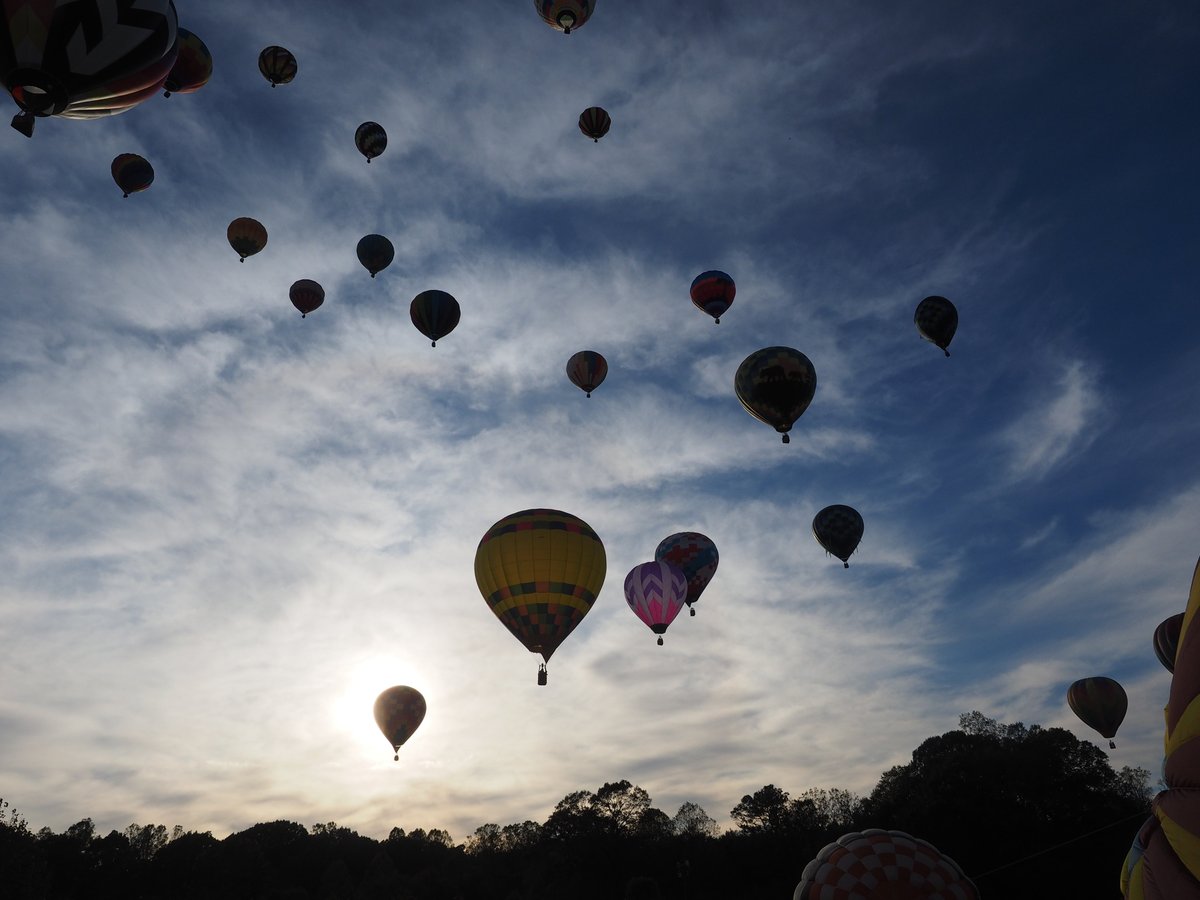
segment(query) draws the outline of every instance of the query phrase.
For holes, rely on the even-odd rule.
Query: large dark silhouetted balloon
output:
[[[168,97],[173,93],[189,93],[197,91],[210,81],[213,70],[213,61],[209,49],[199,37],[186,29],[180,28],[178,32],[178,53],[176,61],[164,82],[164,96]]]
[[[1115,748],[1114,737],[1126,713],[1128,703],[1125,691],[1118,682],[1108,677],[1098,676],[1077,680],[1068,688],[1067,699],[1070,706],[1079,719],[1109,740],[1110,748]]]
[[[421,693],[415,689],[407,686],[394,686],[383,691],[377,698],[374,704],[374,718],[382,733],[392,746],[395,753],[394,760],[398,760],[398,750],[412,735],[422,722],[427,710],[425,699]]]
[[[927,842],[897,830],[868,829],[861,832],[850,833],[827,845],[805,866],[792,900],[978,900],[980,892],[955,861]]]
[[[389,239],[382,235],[376,234],[369,234],[359,240],[356,250],[357,256],[360,262],[369,272],[373,279],[379,271],[390,265],[394,258],[395,252],[394,246]]]
[[[1179,613],[1166,619],[1157,626],[1153,636],[1153,645],[1156,656],[1160,662],[1168,671],[1173,673],[1184,616],[1184,613]]]
[[[922,338],[935,344],[949,357],[948,347],[955,334],[958,323],[958,313],[953,303],[944,297],[938,296],[930,296],[923,299],[918,305],[914,314],[914,321]]]
[[[542,19],[553,28],[569,35],[574,28],[581,27],[591,15],[595,4],[594,0],[534,0],[534,5]]]
[[[261,73],[270,83],[273,88],[280,84],[285,84],[291,82],[297,74],[298,64],[294,55],[288,49],[272,44],[261,51],[258,62],[258,66]]]
[[[436,347],[436,341],[453,331],[459,322],[461,312],[457,300],[447,292],[439,290],[427,290],[418,294],[410,304],[410,317],[415,327],[423,334],[431,339],[431,345]]]
[[[478,545],[475,558],[475,573],[479,590],[493,613],[529,651],[540,654],[544,661],[539,668],[539,684],[546,684],[546,662],[592,607],[602,587],[606,572],[606,554],[601,540],[586,522],[568,513],[551,509],[528,509],[506,516],[489,528]]]
[[[739,400],[749,413],[781,433],[783,443],[790,443],[788,433],[796,420],[808,407],[814,395],[816,383],[816,374],[813,365],[803,353],[789,347],[769,347],[754,352],[741,363],[735,375],[734,386]]]
[[[0,77],[22,111],[13,119],[12,126],[31,138],[36,117],[55,116],[78,119],[96,118],[121,113],[157,94],[177,59],[178,16],[172,0],[142,0],[137,4],[107,0],[27,0],[4,3],[0,15]]]
[[[720,558],[715,544],[709,537],[697,532],[682,532],[670,535],[659,544],[655,552],[655,559],[671,563],[682,570],[687,580],[687,593],[686,602],[690,609],[690,615],[695,616],[694,606],[715,573]]]
[[[693,280],[690,289],[690,297],[695,306],[714,318],[715,324],[719,324],[721,315],[732,305],[736,292],[736,286],[732,278],[722,271],[710,270],[702,273]]]
[[[848,569],[848,558],[856,549],[864,533],[864,522],[858,511],[847,505],[835,504],[824,508],[817,513],[812,524],[813,534],[820,545],[829,553],[843,561],[844,567]]]
[[[587,397],[590,398],[591,392],[603,382],[607,374],[608,368],[605,358],[599,352],[588,350],[581,350],[571,356],[566,365],[566,373],[573,384],[585,391]]]
[[[597,142],[602,137],[607,134],[611,126],[611,119],[607,111],[600,107],[589,107],[580,114],[578,122],[579,127],[583,134]]]
[[[111,171],[114,181],[123,192],[123,196],[127,198],[130,194],[146,190],[154,181],[154,170],[150,163],[140,155],[129,153],[124,153],[114,158],[111,164]]]
[[[658,637],[657,643],[662,646],[664,641],[662,636],[684,605],[687,597],[687,580],[683,570],[666,561],[656,560],[634,566],[627,575],[624,585],[625,597],[630,608]]]
[[[387,144],[387,134],[383,127],[374,121],[368,121],[361,124],[356,130],[354,139],[356,147],[369,163],[383,152]]]
[[[247,257],[258,253],[264,248],[268,240],[267,231],[261,222],[249,217],[240,217],[231,221],[227,229],[227,239],[231,246],[238,254],[242,263]]]
[[[290,289],[289,294],[292,303],[302,314],[302,318],[322,305],[325,295],[323,287],[315,281],[308,279],[300,279],[293,283]]]

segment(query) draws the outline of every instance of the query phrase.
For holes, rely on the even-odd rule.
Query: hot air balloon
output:
[[[382,235],[376,234],[368,234],[359,240],[356,251],[359,261],[369,272],[373,279],[379,271],[390,265],[394,258],[395,250],[389,239]]]
[[[637,616],[658,636],[657,645],[663,645],[664,641],[662,636],[684,605],[687,597],[687,578],[680,568],[668,562],[658,560],[640,564],[632,568],[625,579],[624,587],[627,603]]]
[[[943,296],[930,296],[925,298],[918,304],[914,316],[914,321],[922,338],[933,343],[944,351],[945,355],[949,357],[948,347],[956,332],[958,321],[958,314],[954,304]]]
[[[1124,863],[1120,879],[1123,896],[1129,900],[1198,900],[1200,896],[1200,795],[1195,788],[1200,782],[1200,718],[1196,716],[1200,687],[1200,647],[1192,631],[1200,620],[1200,565],[1198,561],[1193,572],[1189,597],[1180,635],[1165,715],[1165,733],[1162,778],[1165,788],[1156,795],[1152,804],[1152,814],[1142,826]]]
[[[816,374],[813,365],[803,353],[789,347],[769,347],[754,352],[741,363],[735,375],[735,391],[741,403],[751,415],[769,425],[782,435],[782,443],[790,443],[788,433],[796,419],[807,409],[814,395],[816,383]]]
[[[868,829],[847,834],[827,845],[805,866],[792,900],[950,900],[979,900],[978,889],[953,860],[925,841],[896,830]]]
[[[848,568],[848,558],[856,549],[864,532],[864,522],[858,511],[847,505],[835,504],[824,508],[817,513],[812,524],[812,531],[819,544],[829,553],[842,560],[845,568]]]
[[[1179,613],[1168,618],[1158,625],[1153,636],[1153,643],[1154,651],[1159,661],[1168,671],[1173,673],[1184,616],[1184,613]]]
[[[595,5],[594,0],[534,0],[534,4],[539,14],[546,23],[557,30],[570,34],[573,28],[581,27],[591,15]]]
[[[682,570],[687,580],[687,595],[685,601],[689,607],[691,616],[695,616],[695,604],[715,573],[718,565],[719,555],[715,544],[705,535],[695,532],[683,532],[669,535],[656,548],[655,559],[671,563]]]
[[[733,303],[736,291],[736,286],[732,278],[722,271],[710,270],[700,274],[691,282],[690,293],[691,299],[695,306],[714,318],[715,324],[719,324],[720,317]]]
[[[271,45],[262,50],[259,57],[258,64],[261,73],[270,83],[273,88],[280,84],[285,84],[291,82],[297,74],[298,64],[294,55],[288,49],[275,45]]]
[[[171,0],[144,0],[136,4],[115,4],[106,0],[26,0],[5,3],[0,11],[0,71],[4,84],[22,111],[12,121],[13,127],[32,138],[35,117],[54,116],[77,119],[97,118],[123,112],[157,94],[176,61],[178,28],[176,8]]]
[[[374,158],[382,154],[387,144],[387,134],[383,127],[374,121],[367,121],[358,126],[355,133],[355,144],[360,153],[365,156],[368,163]]]
[[[114,158],[111,164],[111,173],[116,184],[123,192],[123,196],[127,198],[132,193],[144,191],[154,182],[154,170],[150,163],[140,155],[129,153],[124,153]]]
[[[546,684],[546,662],[592,607],[603,584],[606,571],[606,555],[600,539],[586,522],[568,513],[550,509],[529,509],[506,516],[489,528],[478,545],[475,558],[475,575],[480,591],[492,612],[529,651],[540,654],[544,661],[539,667],[538,684]]]
[[[394,686],[383,691],[377,698],[374,704],[374,717],[378,726],[395,751],[394,760],[398,760],[398,750],[412,735],[420,725],[427,711],[426,702],[422,694],[414,688],[406,686]]]
[[[588,350],[581,350],[571,356],[566,365],[566,373],[573,384],[585,391],[587,397],[590,398],[591,392],[603,382],[607,374],[608,368],[606,360],[599,352]]]
[[[325,295],[322,286],[315,281],[308,279],[300,279],[293,283],[290,289],[289,294],[292,303],[302,314],[302,318],[322,305]]]
[[[1109,677],[1098,676],[1077,680],[1067,690],[1067,700],[1071,708],[1080,720],[1109,740],[1109,748],[1115,748],[1114,737],[1127,711],[1127,696],[1121,685]]]
[[[607,134],[611,126],[611,119],[607,111],[600,107],[589,107],[580,114],[578,122],[579,127],[583,134],[597,142],[602,137]]]
[[[415,327],[427,337],[431,339],[431,346],[436,347],[436,341],[453,331],[460,319],[460,308],[456,299],[447,292],[439,290],[427,290],[418,294],[410,304],[410,317]]]
[[[213,69],[213,63],[210,51],[199,37],[186,29],[178,28],[178,53],[176,61],[164,82],[164,96],[168,97],[173,93],[189,93],[197,91],[210,81]]]
[[[239,255],[240,261],[244,263],[245,258],[258,253],[265,247],[268,237],[265,227],[258,221],[249,217],[239,217],[231,221],[227,229],[227,239],[231,246]]]

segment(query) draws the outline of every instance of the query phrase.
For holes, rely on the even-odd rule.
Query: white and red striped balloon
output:
[[[652,561],[640,564],[631,569],[625,580],[625,594],[628,605],[634,612],[655,634],[659,635],[658,644],[663,644],[662,635],[684,605],[687,597],[687,579],[683,571],[674,564],[664,561]]]

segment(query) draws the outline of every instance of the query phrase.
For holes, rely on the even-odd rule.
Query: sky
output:
[[[973,709],[1001,721],[1062,727],[1158,777],[1169,675],[1151,652],[1154,626],[1183,608],[1200,545],[1200,355],[1195,350],[1200,290],[1200,6],[1165,1],[960,4],[950,0],[651,4],[598,0],[593,18],[567,37],[544,25],[526,0],[461,4],[179,1],[179,22],[207,42],[216,68],[208,86],[97,121],[40,120],[34,138],[0,133],[0,792],[38,829],[92,818],[100,831],[151,822],[226,835],[261,821],[334,822],[380,839],[393,828],[443,828],[461,842],[480,824],[543,821],[565,794],[628,778],[669,815],[691,800],[728,828],[730,809],[761,786],[871,790],[882,773]],[[609,574],[594,606],[536,683],[537,662],[490,612],[473,579],[477,542],[497,519],[536,506],[582,517],[605,543]],[[623,578],[670,533],[705,532],[721,561],[693,616],[677,618],[660,646],[623,600]],[[732,376],[746,355],[773,344],[798,348],[815,364],[817,393],[786,444],[738,404]],[[1067,685],[1092,674],[1118,678],[1130,709],[1112,751],[1067,708]],[[371,717],[375,695],[397,683],[422,691],[429,713],[396,762]],[[834,502],[857,507],[867,527],[847,570],[810,533],[813,514]],[[445,289],[461,303],[461,324],[432,349],[407,316],[414,294]],[[930,293],[950,297],[961,316],[949,359],[916,333],[912,311]],[[689,301],[690,280],[709,268],[730,273],[738,294],[718,326]],[[157,172],[150,190],[122,200],[108,166],[122,152],[145,155]],[[566,359],[582,348],[602,352],[610,374],[589,400],[565,377]],[[238,216],[257,217],[270,232],[266,250],[240,265],[224,234]],[[288,46],[300,64],[294,82],[271,90],[255,63],[268,44]],[[376,231],[396,244],[396,261],[373,281],[354,256],[359,237]],[[387,151],[367,166],[352,137],[366,119],[387,129]],[[323,284],[325,305],[302,320],[287,295],[300,277]],[[596,144],[577,130],[580,111],[604,106],[613,128]]]

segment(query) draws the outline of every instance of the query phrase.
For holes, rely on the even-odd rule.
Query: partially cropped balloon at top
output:
[[[696,614],[694,605],[710,582],[718,567],[719,555],[715,543],[705,535],[698,532],[681,532],[670,535],[659,543],[654,555],[656,560],[669,562],[682,570],[687,580],[687,593],[685,601],[692,617]]]
[[[267,231],[261,222],[250,217],[240,217],[231,221],[227,229],[227,240],[243,263],[247,257],[257,254],[266,246],[268,239]]]
[[[383,127],[374,121],[367,121],[358,126],[355,133],[355,144],[360,153],[366,158],[367,163],[382,154],[387,145],[387,134]]]
[[[864,521],[858,511],[852,507],[842,504],[826,506],[815,515],[812,525],[812,530],[815,538],[826,551],[842,561],[845,568],[849,568],[848,559],[854,553],[864,533]]]
[[[608,133],[611,126],[611,118],[607,111],[600,107],[589,107],[580,114],[578,122],[581,132],[586,136],[591,138],[596,142]]]
[[[12,119],[12,127],[32,138],[36,118],[54,116],[76,119],[97,118],[122,113],[158,94],[177,60],[178,19],[172,0],[141,0],[133,10],[130,3],[115,4],[109,0],[26,0],[5,3],[0,22],[0,77],[21,111]]]
[[[592,14],[595,4],[595,0],[534,0],[534,5],[542,19],[553,28],[568,34],[574,29],[582,26]]]
[[[460,320],[461,311],[457,300],[450,294],[444,291],[432,289],[421,292],[415,296],[410,305],[410,318],[416,328],[427,337],[431,339],[431,346],[436,347],[437,341],[454,330]]]
[[[154,170],[150,163],[138,154],[124,153],[114,158],[111,164],[111,171],[114,181],[123,192],[123,197],[128,198],[130,194],[143,191],[149,188],[154,180]]]
[[[735,281],[727,273],[717,270],[709,270],[696,276],[690,286],[690,297],[695,306],[714,318],[714,324],[720,324],[720,317],[733,303],[736,292]]]
[[[1113,740],[1126,713],[1128,704],[1126,692],[1118,682],[1106,676],[1094,676],[1075,681],[1068,689],[1067,698],[1069,706],[1080,720],[1109,740],[1110,750],[1116,746]]]
[[[914,321],[922,338],[935,344],[949,357],[948,347],[956,332],[958,321],[958,312],[953,303],[943,296],[930,296],[923,299],[918,305],[914,314]]]
[[[374,704],[374,718],[379,728],[394,750],[394,760],[398,761],[400,747],[404,745],[423,721],[427,711],[426,701],[423,695],[414,688],[404,685],[399,685],[384,690],[377,698]]]
[[[213,70],[213,61],[209,49],[199,37],[186,29],[180,28],[178,32],[178,53],[176,61],[164,83],[164,96],[169,97],[173,93],[191,93],[200,89],[210,80]]]
[[[599,536],[584,520],[556,509],[527,509],[501,518],[486,531],[477,547],[474,566],[477,585],[490,610],[529,651],[541,655],[543,662],[539,665],[538,684],[545,685],[547,681],[546,662],[592,607],[602,587],[606,572],[606,553]]]
[[[928,842],[898,830],[868,829],[846,834],[823,848],[805,867],[793,895],[793,900],[979,900],[978,889],[957,863]]]
[[[590,398],[592,393],[604,380],[608,371],[607,361],[600,353],[590,350],[581,350],[571,356],[566,365],[566,372],[571,382],[586,393],[586,397]]]
[[[259,55],[258,66],[261,73],[268,81],[273,88],[281,84],[290,83],[295,77],[298,71],[298,64],[294,55],[287,49],[276,45],[272,45],[263,49]]]
[[[775,346],[764,348],[749,355],[739,366],[734,379],[735,393],[745,409],[754,417],[769,425],[782,435],[782,443],[790,443],[789,433],[794,423],[810,404],[815,393],[816,373],[811,361],[801,352],[792,348]]]

